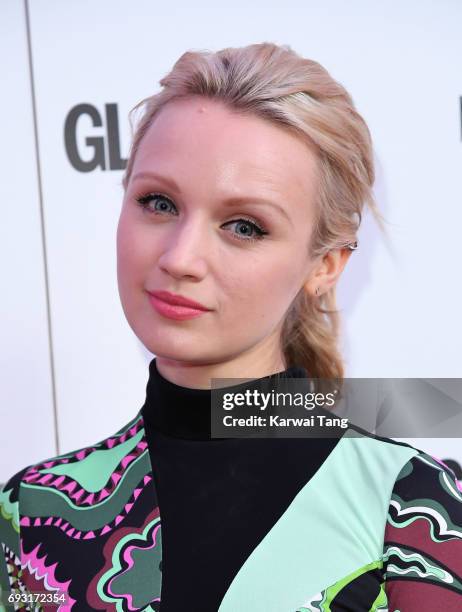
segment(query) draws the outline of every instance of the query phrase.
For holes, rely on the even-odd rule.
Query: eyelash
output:
[[[236,239],[242,241],[247,241],[247,242],[260,240],[269,233],[262,227],[253,220],[246,218],[240,218],[227,222],[225,225],[232,223],[244,222],[251,226],[256,233],[256,236],[247,238],[245,237],[241,237],[237,234],[233,233],[232,236]],[[155,214],[159,212],[162,214],[162,211],[153,210],[149,209],[149,203],[156,198],[161,198],[174,205],[171,199],[160,193],[151,193],[135,197],[135,199],[142,208],[145,211],[151,214]]]

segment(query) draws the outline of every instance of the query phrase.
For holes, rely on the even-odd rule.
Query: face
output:
[[[246,364],[269,356],[273,363],[282,358],[279,341],[284,316],[313,269],[307,251],[313,225],[316,182],[316,158],[303,141],[283,129],[257,117],[237,115],[217,101],[197,97],[170,103],[158,115],[141,141],[124,198],[117,233],[117,267],[119,291],[125,316],[133,331],[149,351],[161,359],[195,365],[217,364],[242,360]],[[149,292],[165,291],[194,300],[209,308],[198,316],[184,319],[171,318],[153,306]]]

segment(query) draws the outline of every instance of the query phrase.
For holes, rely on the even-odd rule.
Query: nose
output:
[[[189,220],[175,224],[173,228],[168,230],[161,256],[158,258],[158,264],[161,269],[176,279],[188,278],[198,280],[202,279],[205,275],[207,270],[207,252],[209,248],[209,242],[210,238],[207,234],[205,224],[205,220],[189,218]]]

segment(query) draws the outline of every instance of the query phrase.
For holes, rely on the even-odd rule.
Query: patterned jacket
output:
[[[308,483],[238,572],[220,606],[220,612],[299,612],[367,609],[358,607],[358,593],[365,593],[371,575],[379,580],[380,590],[368,609],[409,612],[462,611],[462,493],[452,471],[436,459],[411,446],[383,438],[344,436],[315,477]],[[20,601],[38,601],[37,605],[25,603],[24,609],[148,611],[161,610],[162,561],[161,518],[141,411],[114,435],[94,445],[30,465],[12,476],[0,492],[0,540],[2,544],[0,579],[4,600],[13,590]],[[185,605],[184,611],[196,610]]]

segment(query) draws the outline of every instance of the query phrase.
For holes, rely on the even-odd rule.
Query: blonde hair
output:
[[[311,258],[321,257],[332,249],[347,248],[356,241],[356,234],[361,222],[363,207],[366,202],[383,232],[384,220],[377,208],[372,191],[375,176],[370,132],[364,120],[356,110],[351,97],[344,87],[332,78],[325,68],[315,61],[301,57],[288,46],[264,42],[239,48],[226,48],[216,52],[204,51],[187,51],[179,58],[169,73],[160,80],[162,91],[139,102],[129,113],[133,134],[131,149],[122,183],[126,190],[140,142],[158,113],[169,101],[194,96],[204,96],[222,101],[233,111],[255,115],[285,128],[298,135],[316,152],[318,160],[318,184],[315,204],[316,218],[309,247]],[[283,324],[281,346],[287,367],[294,365],[303,366],[313,378],[344,379],[344,363],[338,347],[340,328],[339,312],[336,308],[336,294],[333,286],[320,296],[312,296],[302,288],[289,309]],[[140,109],[144,112],[134,131],[132,120],[133,114]]]

